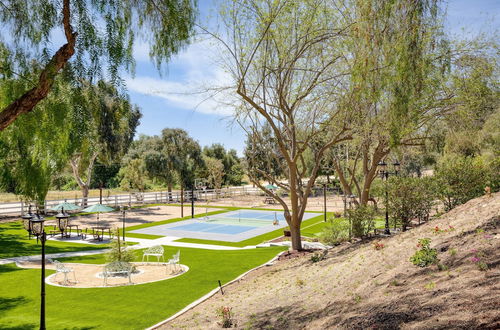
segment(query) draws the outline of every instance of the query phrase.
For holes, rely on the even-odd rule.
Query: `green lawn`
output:
[[[17,221],[0,224],[0,259],[14,257],[41,254],[41,245],[34,239],[28,239],[27,232],[23,227],[21,221]],[[55,253],[102,249],[107,248],[109,245],[94,245],[74,243],[63,242],[48,240],[46,244],[46,253]]]
[[[190,303],[217,287],[217,280],[226,283],[244,272],[269,260],[284,248],[278,247],[257,249],[232,251],[221,251],[181,248],[181,263],[187,265],[190,269],[187,273],[172,279],[147,284],[107,288],[82,289],[55,287],[47,285],[46,307],[47,329],[142,329],[152,325],[172,315]],[[39,315],[39,269],[21,269],[12,264],[0,266],[0,329],[33,329],[38,327]],[[104,263],[103,254],[93,256],[63,259],[67,261],[94,263]],[[165,247],[165,253],[168,257],[178,250],[173,247]],[[48,271],[48,275],[54,271]]]

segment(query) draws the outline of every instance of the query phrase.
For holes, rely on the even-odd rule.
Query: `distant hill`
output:
[[[224,297],[218,294],[162,327],[194,329],[219,328],[216,309],[222,306],[231,307],[238,327],[242,329],[391,329],[500,329],[500,232],[500,192],[490,197],[477,198],[426,224],[395,236],[379,240],[386,247],[380,250],[374,250],[373,241],[339,246],[329,251],[325,259],[316,263],[310,262],[310,254],[278,262],[274,265],[253,272],[240,281],[226,288]],[[424,237],[431,238],[431,247],[437,248],[441,266],[417,267],[408,260],[417,249],[417,240]],[[486,271],[480,270],[479,265],[489,267]]]

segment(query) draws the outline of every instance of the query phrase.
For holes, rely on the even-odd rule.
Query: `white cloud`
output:
[[[142,94],[159,97],[164,99],[173,106],[190,111],[198,111],[203,113],[227,116],[233,114],[233,109],[228,104],[233,97],[229,91],[223,91],[216,94],[216,89],[229,86],[232,78],[218,66],[213,59],[217,57],[217,50],[207,41],[200,41],[189,46],[186,50],[175,56],[169,64],[169,74],[165,79],[161,79],[147,76],[141,76],[139,71],[137,77],[125,79],[129,90]],[[147,46],[137,46],[135,53],[136,60],[147,58]]]

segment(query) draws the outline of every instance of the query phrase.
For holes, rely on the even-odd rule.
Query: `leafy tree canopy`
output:
[[[56,77],[71,63],[71,73],[66,77],[77,84],[81,83],[80,79],[91,81],[107,78],[114,83],[119,84],[121,70],[134,71],[133,47],[138,40],[149,46],[149,54],[158,68],[183,46],[188,39],[194,23],[195,11],[195,0],[168,0],[146,1],[125,0],[121,1],[105,0],[79,1],[65,0],[2,0],[0,4],[0,24],[3,30],[0,39],[0,77],[2,85],[6,83],[5,79],[22,78],[28,82],[27,87],[16,89],[12,101],[1,108],[0,115],[0,130],[6,129],[19,115],[32,111],[37,104],[47,96],[53,85]],[[53,49],[54,45],[60,45],[58,49]]]

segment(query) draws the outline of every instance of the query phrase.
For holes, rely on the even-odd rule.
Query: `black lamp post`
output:
[[[69,215],[64,213],[64,208],[61,208],[61,211],[55,216],[57,220],[59,230],[61,231],[61,238],[65,237],[64,236],[64,233],[66,230],[68,226],[68,223]]]
[[[397,176],[399,171],[400,165],[398,161],[396,161],[392,164],[394,168],[393,172],[388,171],[387,166],[387,164],[382,159],[382,161],[378,163],[379,169],[380,167],[379,174],[382,179],[383,180],[387,182],[388,179],[390,175],[395,175]],[[386,217],[385,226],[385,234],[390,235],[389,221],[388,208],[388,190],[386,185],[385,194],[385,219]]]
[[[347,199],[348,199],[347,195],[343,194],[341,196],[344,206],[344,217],[346,217],[347,213]]]
[[[125,240],[125,226],[126,210],[126,206],[122,206],[122,238],[124,242]]]
[[[194,192],[195,186],[193,183],[191,186],[191,211],[192,215],[191,213],[191,218],[194,218]]]
[[[33,215],[31,212],[31,203],[29,206],[28,213],[23,215],[21,218],[23,219],[23,225],[24,229],[28,231],[28,239],[31,239],[32,232],[31,227],[31,220],[33,216]]]
[[[324,222],[327,222],[327,214],[326,197],[326,192],[327,184],[325,183],[323,183],[323,189],[324,205]]]
[[[45,321],[45,243],[47,239],[46,234],[44,230],[44,218],[37,214],[32,217],[31,223],[31,227],[32,233],[38,238],[36,239],[41,241],[42,254],[41,261],[41,291],[40,324],[40,330],[46,330]]]

